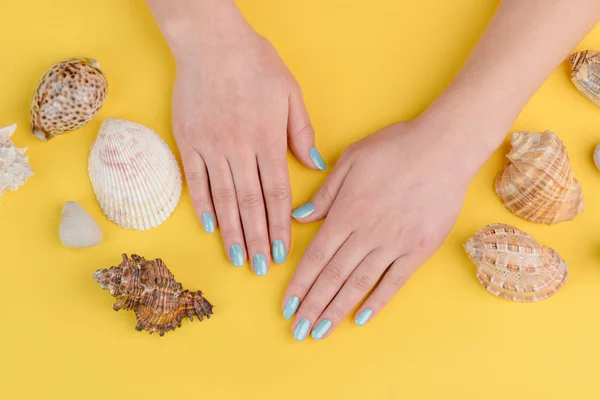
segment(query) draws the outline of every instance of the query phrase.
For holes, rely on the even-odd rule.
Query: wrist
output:
[[[238,45],[242,42],[258,36],[240,12],[234,0],[186,0],[169,5],[165,0],[147,0],[161,30],[178,64],[198,53],[211,53],[220,49]]]
[[[498,148],[504,140],[519,112],[520,106],[516,103],[499,105],[494,98],[469,87],[451,86],[441,95],[418,117],[416,123],[426,125],[426,131],[431,133],[431,139],[441,149],[445,152],[452,155],[452,164],[456,171],[467,174],[470,179],[476,174],[486,161]]]
[[[503,142],[512,125],[529,98],[530,94],[525,91],[521,93],[514,90],[514,86],[506,88],[498,82],[463,79],[459,76],[418,118],[420,123],[433,124],[435,128],[436,141],[461,157],[465,167],[476,172]]]

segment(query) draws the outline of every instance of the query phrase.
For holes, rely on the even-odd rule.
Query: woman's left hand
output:
[[[373,288],[375,290],[358,309],[354,320],[361,327],[383,309],[420,265],[428,259],[442,244],[458,217],[469,182],[479,165],[464,154],[460,154],[460,129],[450,131],[441,121],[419,120],[395,124],[350,146],[344,153],[326,181],[310,202],[293,211],[293,217],[304,224],[327,217],[304,254],[286,291],[282,305],[286,319],[296,315],[292,329],[296,340],[303,340],[310,331],[314,339],[326,338]]]

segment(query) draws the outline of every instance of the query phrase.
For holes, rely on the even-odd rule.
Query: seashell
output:
[[[594,152],[594,162],[596,167],[600,172],[600,144],[598,144],[595,149]]]
[[[162,336],[167,332],[181,326],[182,320],[187,316],[192,322],[195,315],[201,322],[205,318],[211,318],[213,306],[203,295],[202,291],[192,292],[183,289],[182,285],[175,281],[174,277],[161,259],[150,261],[133,254],[130,259],[123,253],[122,262],[119,266],[96,271],[93,276],[102,289],[106,290],[117,299],[113,307],[116,311],[121,309],[134,311],[137,318],[136,331],[146,330],[151,333],[157,332]]]
[[[49,67],[39,81],[34,93],[31,105],[31,128],[34,135],[44,141],[50,140],[56,136],[79,129],[92,120],[104,104],[108,90],[107,80],[97,61],[89,58],[72,58],[55,63]]]
[[[72,248],[87,248],[97,246],[102,240],[102,231],[94,219],[76,202],[70,201],[63,204],[62,213],[59,229],[59,237],[64,246]]]
[[[150,229],[163,223],[175,209],[179,201],[182,188],[182,178],[178,163],[167,144],[154,132],[143,125],[119,119],[110,118],[104,121],[89,156],[89,174],[96,197],[105,215],[121,227],[142,230]]]
[[[556,293],[565,283],[568,277],[567,264],[554,250],[540,245],[528,234],[508,225],[500,224],[493,224],[485,227],[468,240],[464,247],[470,259],[477,267],[477,277],[483,286],[494,295],[510,300],[521,302],[533,302],[545,299]]]
[[[0,127],[0,196],[2,196],[6,190],[16,191],[21,186],[34,174],[28,162],[28,158],[24,154],[28,148],[17,148],[10,139],[16,130],[17,124],[5,127]]]
[[[570,165],[567,149],[556,135],[548,130],[541,134],[532,132],[516,132],[512,134],[512,150],[507,156],[511,161],[497,177],[495,186],[496,192],[507,208],[518,216],[529,221],[547,224],[554,224],[572,219],[584,210],[584,202],[582,190],[578,181],[574,178]]]
[[[574,53],[568,58],[571,64],[571,80],[578,90],[592,101],[598,105],[600,105],[600,52],[586,50],[586,51]]]

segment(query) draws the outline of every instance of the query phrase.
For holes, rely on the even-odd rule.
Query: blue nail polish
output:
[[[283,241],[281,240],[275,240],[272,244],[272,255],[273,259],[276,264],[282,264],[285,260],[287,256],[287,254],[285,246]]]
[[[242,250],[240,245],[236,244],[235,244],[230,247],[230,258],[233,265],[237,267],[242,266],[244,263],[244,259]]]
[[[296,296],[292,296],[287,302],[284,308],[283,314],[284,318],[288,319],[292,318],[294,314],[295,314],[300,304],[300,299]]]
[[[213,233],[215,229],[215,226],[214,219],[211,213],[207,212],[204,212],[201,216],[201,218],[204,230],[208,233]]]
[[[315,207],[313,203],[309,202],[299,207],[292,212],[292,217],[297,218],[304,218],[310,215],[315,211]]]
[[[368,308],[364,310],[356,317],[355,322],[358,326],[362,326],[366,324],[372,316],[373,312],[371,309]]]
[[[309,155],[312,161],[316,168],[323,171],[327,169],[324,161],[321,155],[317,149],[315,148],[317,147],[312,147],[309,151]]]
[[[261,253],[257,253],[253,258],[253,264],[254,272],[259,276],[263,276],[267,274],[267,264],[265,256]]]
[[[311,323],[307,319],[303,318],[298,324],[295,329],[293,334],[294,338],[298,341],[300,341],[304,340],[307,335],[310,328]]]
[[[315,340],[319,340],[328,332],[332,325],[331,321],[327,319],[323,319],[325,320],[320,321],[315,327],[312,332],[311,335]]]

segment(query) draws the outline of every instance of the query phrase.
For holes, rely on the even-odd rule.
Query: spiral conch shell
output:
[[[519,217],[536,223],[553,224],[573,219],[576,215],[582,212],[584,207],[583,193],[580,184],[573,176],[566,148],[557,136],[548,130],[541,134],[532,132],[516,132],[512,134],[512,150],[507,156],[511,161],[499,175],[496,181],[496,192],[507,208]]]
[[[201,291],[192,292],[183,289],[182,285],[175,280],[173,275],[161,259],[147,260],[137,255],[132,255],[130,260],[127,255],[123,253],[121,265],[96,271],[93,276],[102,289],[107,290],[117,300],[113,306],[114,310],[133,310],[137,318],[136,331],[146,330],[151,333],[157,332],[162,336],[167,332],[180,326],[183,319],[187,317],[192,321],[195,315],[201,322],[205,318],[211,318],[213,306],[203,295]]]
[[[569,58],[571,65],[571,80],[578,90],[596,104],[600,106],[600,52],[586,50],[586,51],[574,53]]]
[[[34,174],[28,162],[28,157],[24,155],[27,148],[17,148],[10,139],[16,130],[17,125],[12,125],[5,127],[0,127],[0,196],[2,196],[6,190],[16,191],[21,186]]]
[[[31,105],[31,129],[35,136],[44,141],[50,140],[58,135],[73,131],[80,128],[89,122],[99,112],[105,101],[108,90],[108,85],[104,74],[96,60],[88,58],[71,58],[56,63],[50,66],[40,79],[34,93]]]
[[[467,253],[472,262],[477,266],[477,277],[483,286],[494,295],[510,300],[521,302],[533,302],[545,299],[556,293],[564,284],[568,277],[567,264],[554,250],[540,245],[528,234],[508,225],[500,224],[493,224],[485,227],[476,233],[464,246]]]
[[[142,230],[151,229],[163,223],[175,209],[179,201],[182,189],[182,178],[178,163],[169,147],[155,132],[140,124],[119,119],[110,118],[104,121],[89,156],[89,174],[96,197],[105,215],[121,227]]]

